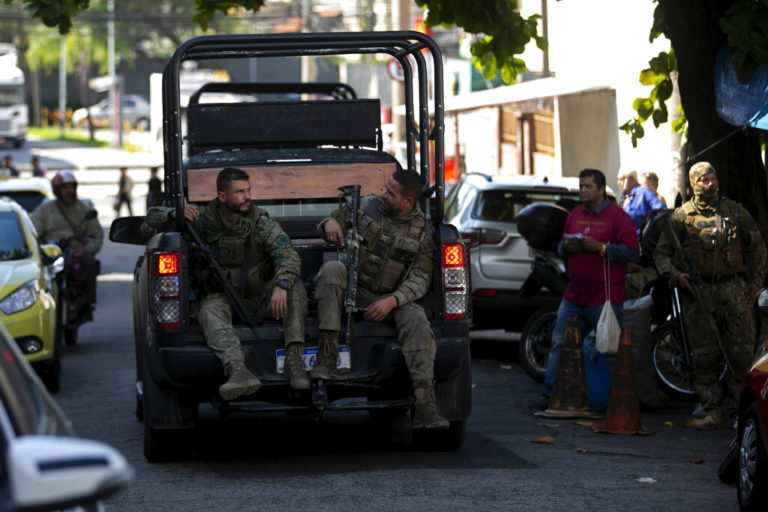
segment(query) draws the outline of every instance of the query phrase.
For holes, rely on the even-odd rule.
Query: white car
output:
[[[81,506],[89,507],[127,486],[133,479],[133,471],[123,456],[118,451],[104,443],[73,437],[71,424],[46,390],[5,328],[0,323],[0,443],[2,450],[0,457],[0,510],[7,511],[27,510],[52,511]]]

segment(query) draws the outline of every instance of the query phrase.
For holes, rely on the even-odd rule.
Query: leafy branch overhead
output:
[[[631,136],[633,146],[637,147],[637,140],[644,136],[644,130],[642,124],[649,119],[653,119],[653,123],[656,128],[668,121],[669,116],[666,101],[671,97],[673,90],[673,75],[677,70],[677,62],[673,49],[669,52],[663,52],[649,61],[649,67],[641,71],[639,79],[641,84],[653,87],[649,96],[636,98],[633,103],[633,109],[637,112],[637,116],[624,124],[619,128]],[[674,122],[673,130],[682,131],[686,125],[684,116]]]
[[[758,65],[768,64],[768,2],[761,0],[736,0],[726,11],[719,21],[721,29],[726,36],[728,45],[734,49],[735,54],[733,63],[739,82],[743,84],[748,83]],[[636,98],[632,105],[638,115],[619,128],[631,136],[633,146],[637,147],[637,140],[644,136],[643,123],[651,117],[656,127],[668,120],[666,101],[670,96],[672,91],[671,77],[677,72],[677,62],[672,49],[667,55],[664,51],[649,62],[650,67],[641,72],[639,80],[643,85],[653,86],[650,96],[645,98]],[[654,20],[649,39],[651,42],[661,35],[667,35],[664,11],[659,3],[654,12]],[[682,116],[673,122],[672,127],[673,132],[684,132],[687,122],[681,107],[678,107]]]
[[[515,56],[522,54],[527,44],[533,39],[540,50],[547,49],[547,40],[537,34],[537,26],[541,16],[536,14],[524,19],[516,9],[517,5],[516,0],[478,0],[471,2],[463,0],[415,0],[416,4],[428,10],[425,22],[427,26],[443,25],[447,27],[455,25],[469,33],[481,35],[472,45],[471,50],[475,66],[482,71],[484,77],[489,80],[494,78],[500,69],[503,80],[507,83],[514,83],[518,75],[526,70],[525,62]]]

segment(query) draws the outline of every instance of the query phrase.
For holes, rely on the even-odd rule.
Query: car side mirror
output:
[[[764,288],[760,290],[757,299],[757,304],[761,314],[764,316],[768,316],[768,288]]]
[[[45,244],[41,246],[42,258],[42,262],[46,265],[50,265],[54,263],[58,258],[62,256],[62,250],[58,245],[50,243],[51,244]]]
[[[10,504],[9,511],[53,511],[88,504],[104,499],[125,488],[134,479],[134,473],[123,456],[115,449],[101,442],[75,438],[47,436],[23,436],[10,440],[6,454],[6,466],[10,492],[9,500]]]
[[[142,234],[140,228],[146,217],[140,216],[133,216],[131,217],[121,217],[114,219],[110,227],[109,238],[113,242],[137,245],[145,245],[150,237]]]

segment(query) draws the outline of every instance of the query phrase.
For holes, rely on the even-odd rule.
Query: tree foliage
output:
[[[427,9],[428,13],[425,21],[427,26],[457,26],[469,33],[479,35],[478,39],[472,44],[471,50],[475,66],[482,70],[484,78],[491,81],[500,69],[503,80],[507,83],[514,83],[518,75],[526,70],[525,62],[517,56],[523,53],[526,45],[533,39],[540,50],[547,49],[547,40],[538,34],[537,29],[541,16],[537,14],[524,18],[517,10],[517,0],[478,0],[471,2],[460,0],[415,0],[416,4]]]
[[[733,63],[739,82],[747,84],[757,66],[768,63],[768,2],[761,0],[734,0],[719,19],[719,25],[728,43],[735,51]],[[649,96],[636,98],[632,104],[637,116],[619,127],[631,136],[633,146],[637,147],[637,141],[645,135],[642,124],[651,118],[656,128],[668,120],[666,101],[671,96],[673,79],[678,70],[674,49],[668,53],[663,52],[649,62],[649,67],[641,71],[639,80],[643,85],[654,86]],[[659,0],[653,0],[657,5],[654,11],[654,20],[649,36],[650,43],[660,36],[669,37],[666,15]],[[672,124],[672,131],[683,132],[687,126],[687,119],[680,106],[681,117]]]

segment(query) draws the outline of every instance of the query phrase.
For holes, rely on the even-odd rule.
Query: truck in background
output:
[[[18,67],[18,57],[16,48],[13,44],[5,43],[0,43],[0,143],[10,143],[17,148],[21,147],[25,142],[28,125],[28,108],[25,96],[25,79],[23,71]]]

